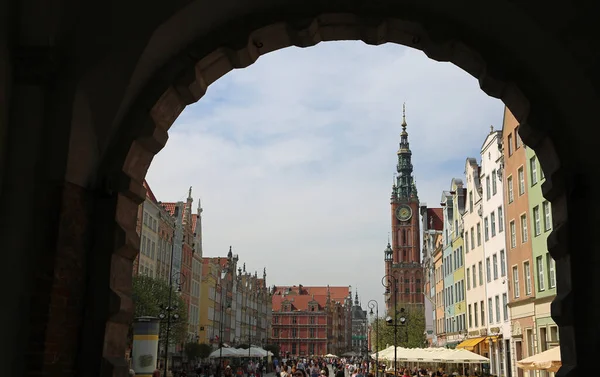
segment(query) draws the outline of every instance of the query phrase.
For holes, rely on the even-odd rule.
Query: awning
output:
[[[467,339],[460,343],[456,348],[459,349],[465,349],[471,352],[474,348],[476,346],[487,338],[483,337],[476,337],[478,338],[473,338]]]
[[[487,340],[491,342],[496,342],[500,336],[490,336],[486,338],[488,339]]]

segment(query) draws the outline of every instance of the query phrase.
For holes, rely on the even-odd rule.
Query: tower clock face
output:
[[[412,209],[407,205],[400,205],[396,210],[396,216],[398,220],[403,221],[408,221],[412,216]]]

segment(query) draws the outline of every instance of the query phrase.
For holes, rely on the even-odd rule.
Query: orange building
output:
[[[512,348],[513,352],[511,370],[513,376],[523,377],[523,370],[516,367],[514,362],[535,354],[535,308],[534,301],[535,297],[531,239],[529,227],[529,202],[527,193],[528,187],[527,157],[525,147],[518,134],[519,124],[510,111],[505,107],[503,127],[503,154],[504,168],[502,173],[505,187],[505,229],[507,253],[509,308],[510,307]]]
[[[289,287],[275,287],[272,296],[272,330],[271,343],[279,345],[281,355],[292,357],[297,357],[317,355],[325,355],[329,353],[340,353],[348,349],[350,345],[352,324],[351,311],[352,304],[350,287],[307,287],[301,285]]]

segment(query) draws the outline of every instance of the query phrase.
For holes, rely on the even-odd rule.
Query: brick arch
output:
[[[106,314],[87,319],[88,328],[83,339],[95,336],[105,344],[100,350],[97,344],[84,345],[84,352],[102,352],[105,368],[101,375],[115,375],[124,371],[120,356],[125,352],[124,329],[131,317],[130,277],[126,277],[139,247],[139,240],[135,231],[135,213],[144,196],[143,180],[154,155],[164,147],[168,138],[168,129],[186,106],[199,100],[209,85],[233,69],[245,67],[255,62],[260,55],[293,45],[305,47],[324,41],[347,40],[361,40],[369,44],[396,43],[420,49],[434,60],[451,62],[477,78],[483,91],[489,95],[503,100],[521,123],[520,132],[525,143],[534,148],[547,178],[544,188],[545,195],[555,204],[553,216],[556,225],[549,242],[553,256],[558,257],[568,254],[564,243],[567,236],[567,186],[553,183],[567,179],[566,171],[561,168],[561,160],[566,161],[566,154],[559,157],[553,141],[543,129],[544,112],[553,112],[557,120],[569,121],[559,108],[532,108],[531,103],[509,72],[493,72],[480,54],[444,30],[427,29],[417,23],[400,19],[361,17],[355,14],[343,13],[339,14],[323,14],[309,19],[270,23],[249,33],[236,35],[233,40],[209,51],[192,46],[186,50],[186,54],[175,59],[151,80],[147,92],[136,101],[125,118],[118,139],[112,146],[111,158],[105,160],[100,171],[102,186],[109,195],[101,205],[104,210],[99,212],[100,219],[111,219],[99,231],[113,236],[96,245],[97,249],[112,248],[114,253],[97,262],[106,267],[95,272],[98,286],[108,282],[110,289],[100,296],[98,306],[108,308]],[[555,303],[555,314],[561,314],[563,327],[570,325],[571,307],[563,304],[563,298],[568,298],[570,282],[562,281],[562,291]],[[570,268],[566,260],[558,259],[559,272]],[[552,103],[553,98],[535,99],[547,104]],[[568,334],[568,328],[560,335],[564,339]]]

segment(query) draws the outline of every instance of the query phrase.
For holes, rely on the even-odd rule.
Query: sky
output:
[[[477,80],[451,63],[435,62],[420,51],[397,45],[369,46],[361,42],[330,42],[304,49],[291,47],[264,55],[250,67],[232,71],[210,86],[205,96],[197,103],[187,107],[171,128],[167,145],[155,158],[147,175],[148,184],[160,201],[184,201],[192,185],[195,209],[199,198],[202,204],[203,256],[225,256],[230,245],[250,272],[267,270],[267,285],[313,285],[350,286],[358,293],[365,309],[369,300],[376,299],[383,312],[384,251],[391,225],[390,198],[392,181],[396,166],[404,103],[419,199],[431,207],[438,207],[442,191],[449,189],[453,177],[463,178],[466,157],[479,157],[480,148],[491,127],[501,129],[503,103],[480,90]]]

